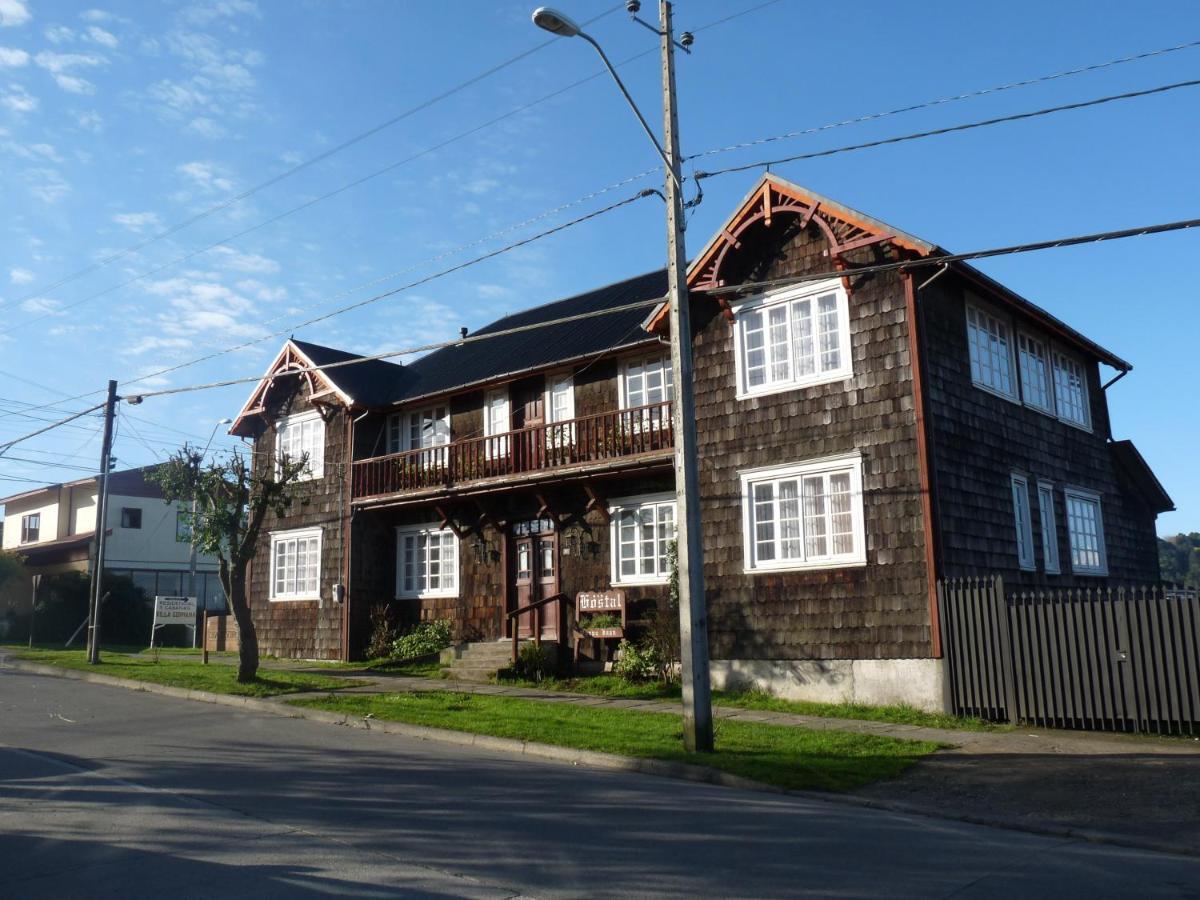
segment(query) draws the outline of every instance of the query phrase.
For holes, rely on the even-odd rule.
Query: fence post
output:
[[[947,640],[945,630],[943,636],[943,678],[942,682],[943,696],[943,711],[952,714],[958,714],[955,704],[954,687],[956,656],[958,649],[953,640]],[[937,580],[936,585],[937,600],[939,609],[939,620],[943,629],[947,629],[951,621],[946,594],[946,580]]]
[[[997,575],[992,578],[992,599],[994,616],[999,630],[998,637],[1002,686],[1007,720],[1014,724],[1019,720],[1020,712],[1017,708],[1016,693],[1014,687],[1014,679],[1013,652],[1011,626],[1003,578]]]

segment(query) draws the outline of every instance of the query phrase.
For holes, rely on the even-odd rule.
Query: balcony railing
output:
[[[456,486],[472,482],[620,460],[650,454],[664,454],[674,449],[670,402],[591,415],[556,423],[549,423],[495,435],[467,439],[440,446],[418,449],[357,461],[353,464],[352,495],[357,499]]]

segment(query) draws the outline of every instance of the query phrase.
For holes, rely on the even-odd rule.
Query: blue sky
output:
[[[655,155],[611,83],[599,77],[406,163],[405,159],[600,70],[596,57],[582,41],[551,40],[528,24],[531,2],[168,2],[0,2],[0,442],[42,424],[14,411],[131,379],[264,334],[490,249],[658,183],[654,175],[460,253],[431,258],[655,166]],[[833,122],[1200,39],[1200,10],[1191,2],[819,4],[783,0],[698,32],[694,55],[678,60],[682,138],[685,154]],[[1029,121],[777,167],[781,175],[957,251],[1197,216],[1200,194],[1196,165],[1198,88]],[[1159,520],[1161,534],[1200,529],[1200,483],[1195,476],[1198,323],[1193,266],[1200,233],[1178,234],[987,261],[979,266],[1133,363],[1136,369],[1109,392],[1115,436],[1134,438],[1180,507]],[[447,338],[510,311],[658,267],[664,256],[661,203],[645,200],[542,242],[296,333],[321,343],[372,353]],[[814,150],[1197,78],[1199,48],[706,159],[705,169]],[[152,461],[190,434],[204,439],[218,418],[236,413],[248,389],[229,388],[154,400],[126,412],[115,451],[123,467]],[[20,490],[22,481],[81,477],[99,454],[97,422],[90,418],[24,444],[0,464],[0,493]],[[523,51],[546,44],[516,64],[220,212],[106,264],[105,260]],[[605,45],[617,61],[654,48],[654,38],[605,1],[558,0]],[[280,344],[275,339],[142,384],[142,390],[260,373]],[[689,246],[697,251],[757,176],[752,172],[711,179],[689,225]],[[659,124],[658,63],[653,52],[622,67],[622,75],[654,125]],[[678,26],[693,29],[759,4],[761,0],[679,0]],[[389,165],[388,172],[206,252],[196,252]],[[43,418],[84,405],[78,400],[28,414]],[[357,293],[350,289],[406,268],[406,274]],[[91,264],[96,269],[54,288],[54,282]]]

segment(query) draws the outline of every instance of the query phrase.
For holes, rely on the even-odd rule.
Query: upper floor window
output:
[[[626,409],[667,402],[673,399],[673,372],[669,355],[663,354],[629,361],[624,364],[621,371],[621,405]]]
[[[845,378],[852,374],[849,334],[848,297],[838,280],[805,285],[752,300],[738,307],[735,323],[735,345],[738,362],[739,396],[754,396]]]
[[[1089,401],[1084,368],[1077,360],[1056,350],[1054,354],[1054,391],[1056,396],[1058,416],[1065,421],[1086,428],[1090,428],[1090,418]]]
[[[1107,575],[1107,563],[1100,494],[1076,488],[1064,488],[1072,570],[1076,574]]]
[[[966,315],[972,378],[976,385],[1010,399],[1017,399],[1016,377],[1014,371],[1011,333],[1007,322],[971,303],[966,306]]]
[[[1023,397],[1026,404],[1048,413],[1054,414],[1054,397],[1052,392],[1049,355],[1045,343],[1022,331],[1018,331],[1018,353]]]
[[[392,414],[388,420],[388,452],[393,453],[421,449],[437,448],[449,444],[451,435],[449,406],[445,403],[419,410],[408,411]]]
[[[24,515],[21,519],[21,544],[36,542],[40,539],[40,528],[41,512]]]
[[[815,568],[832,568],[866,563],[866,553],[862,491],[862,464],[860,455],[856,453],[785,466],[753,470],[741,473],[744,559],[746,571]]]
[[[486,451],[489,458],[506,455],[508,451],[508,439],[507,434],[511,429],[511,414],[508,388],[500,388],[488,391],[485,395],[484,410],[484,435],[491,439],[486,442]]]
[[[271,533],[270,589],[269,600],[305,600],[320,599],[320,561],[322,532],[320,528]]]
[[[318,479],[323,477],[325,438],[325,422],[316,411],[286,417],[280,420],[277,426],[276,447],[277,457],[281,462],[285,459],[296,462],[306,458],[308,462],[300,479]]]
[[[1013,474],[1011,478],[1011,491],[1013,504],[1016,544],[1019,567],[1024,570],[1032,570],[1036,569],[1028,486],[1028,481],[1023,475]]]
[[[626,498],[614,501],[611,509],[612,583],[617,584],[637,584],[666,583],[671,575],[668,557],[669,542],[675,538],[675,499],[671,493],[651,496]]]
[[[458,539],[451,530],[430,526],[397,527],[397,567],[396,598],[447,597],[458,597]]]
[[[142,510],[139,508],[126,508],[121,508],[121,527],[127,529],[141,529],[142,525]]]
[[[546,425],[546,447],[565,448],[575,443],[575,426],[572,421],[575,417],[573,374],[569,371],[546,376],[545,408],[547,420]]]

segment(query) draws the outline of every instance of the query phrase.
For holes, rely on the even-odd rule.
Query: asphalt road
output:
[[[813,801],[628,774],[597,771],[58,679],[0,669],[0,898],[147,896],[240,898],[432,896],[639,896],[1040,897],[1200,897],[1200,860],[876,811],[833,802]]]

